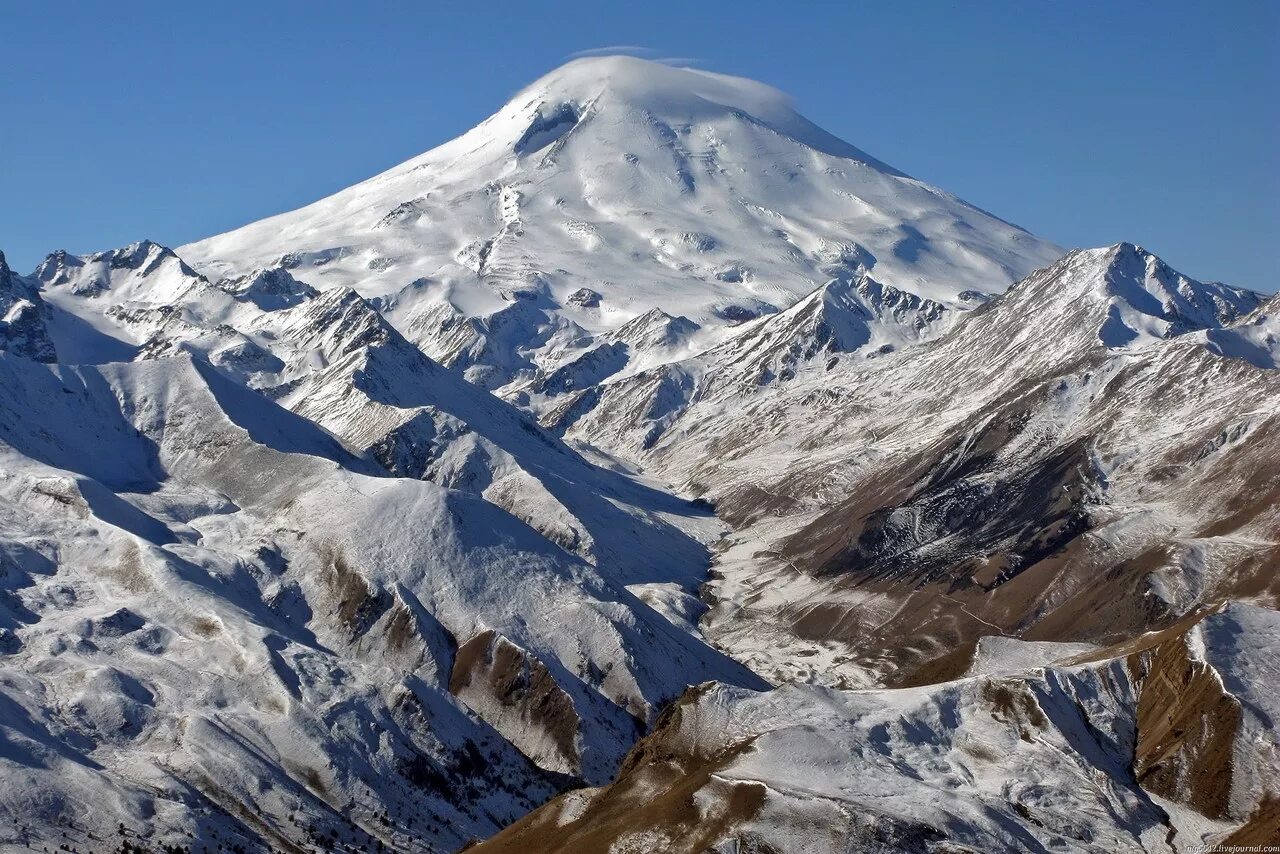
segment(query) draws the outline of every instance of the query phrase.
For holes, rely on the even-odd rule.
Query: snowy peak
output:
[[[400,337],[368,302],[352,289],[338,288],[324,292],[313,299],[294,308],[284,319],[276,336],[288,341],[298,352],[307,354],[308,360],[316,367],[324,367],[358,350],[380,346],[389,343],[401,343]]]
[[[725,355],[707,354],[714,361],[759,384],[794,378],[798,368],[821,357],[863,351],[872,355],[884,354],[931,336],[945,328],[950,313],[945,305],[887,285],[864,273],[856,278],[831,279],[787,310],[761,321],[721,348]],[[835,359],[824,364],[829,370]]]
[[[64,250],[59,249],[47,256],[34,271],[32,276],[44,284],[54,286],[67,283],[75,275],[73,271],[84,266],[84,261]]]
[[[589,349],[536,380],[530,388],[538,394],[555,395],[587,388],[624,373],[634,373],[653,363],[670,361],[687,346],[690,339],[701,327],[684,316],[671,316],[657,307],[596,338]]]
[[[56,362],[56,350],[47,328],[47,310],[37,290],[11,271],[4,255],[0,251],[0,353],[9,353],[42,362]]]
[[[515,152],[523,154],[545,148],[595,113],[616,120],[615,114],[639,116],[677,128],[731,117],[767,128],[821,152],[838,157],[854,159],[896,176],[902,174],[815,126],[794,110],[790,97],[772,87],[748,79],[659,63],[629,56],[608,56],[576,59],[538,79],[509,102],[498,115],[525,118],[530,122],[515,144]]]
[[[42,283],[52,286],[69,284],[83,276],[82,268],[97,265],[111,271],[135,271],[144,276],[151,274],[163,263],[172,259],[182,266],[186,275],[195,276],[195,272],[182,263],[170,249],[148,240],[143,240],[125,247],[80,257],[71,254],[64,250],[59,250],[49,255],[37,268],[34,275]],[[109,287],[109,283],[103,282],[101,288]]]
[[[388,318],[415,346],[489,388],[520,387],[581,354],[583,342],[610,333],[655,306],[699,325],[699,349],[726,340],[728,329],[787,309],[825,280],[869,272],[883,285],[956,309],[973,307],[966,294],[996,292],[1061,256],[1061,249],[950,195],[906,176],[814,126],[795,111],[786,96],[760,83],[626,57],[574,61],[540,78],[467,134],[312,205],[180,248],[180,254],[214,282],[281,265],[320,290],[348,286],[367,298],[388,299]],[[628,365],[648,367],[691,355],[697,349],[674,347]]]
[[[1098,341],[1110,348],[1129,347],[1205,329],[1220,328],[1255,309],[1263,301],[1259,294],[1218,283],[1203,283],[1186,277],[1146,250],[1131,243],[1119,243],[1109,247],[1075,251],[1014,287],[1002,302],[1020,306],[1036,315],[1048,314],[1094,330]]]
[[[162,263],[169,261],[176,261],[188,275],[196,275],[169,248],[144,239],[126,247],[92,256],[91,259],[105,261],[111,269],[130,270],[140,271],[144,275],[151,273]]]
[[[1123,303],[1135,310],[1168,323],[1167,337],[1191,330],[1225,325],[1256,307],[1260,300],[1258,294],[1217,283],[1202,283],[1191,279],[1174,270],[1158,257],[1133,244],[1120,243],[1107,249],[1104,279],[1106,291],[1117,305]]]
[[[207,287],[208,283],[170,249],[149,240],[144,240],[122,248],[83,256],[76,256],[62,250],[49,255],[36,269],[34,276],[45,288],[60,288],[80,297],[96,297],[110,291],[114,300],[138,299],[153,303],[172,302],[186,295],[194,287]]]
[[[699,328],[698,324],[682,316],[673,316],[656,307],[628,322],[605,336],[607,340],[625,343],[631,346],[640,348],[661,347],[672,347],[681,343]]]
[[[273,311],[294,306],[306,299],[317,295],[318,291],[309,285],[296,279],[282,266],[253,271],[249,274],[220,281],[217,286],[243,302],[250,302],[263,311]]]

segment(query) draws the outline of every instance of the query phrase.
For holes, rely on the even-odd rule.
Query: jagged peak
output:
[[[319,295],[319,291],[310,285],[297,279],[284,267],[258,268],[246,275],[221,280],[216,286],[243,302],[250,302],[265,311],[273,311],[291,307]]]
[[[21,278],[13,273],[6,260],[4,253],[0,250],[0,292],[17,292],[21,286]]]
[[[0,353],[10,353],[42,362],[54,362],[57,358],[56,351],[45,322],[46,313],[40,293],[32,284],[12,272],[3,253],[0,251]]]
[[[347,287],[336,287],[319,292],[316,296],[295,307],[289,325],[307,340],[323,339],[325,347],[344,354],[363,347],[384,343],[390,340],[403,341],[402,337],[386,321],[373,305],[354,290]]]
[[[33,276],[45,285],[56,286],[75,282],[89,268],[92,272],[92,282],[78,282],[77,287],[87,292],[96,292],[107,288],[113,271],[134,271],[145,278],[167,263],[176,263],[178,272],[185,278],[204,280],[201,276],[171,249],[148,239],[144,239],[120,248],[79,256],[60,249],[48,255],[34,271]]]
[[[59,249],[45,257],[32,273],[33,277],[44,284],[56,286],[67,283],[75,275],[72,271],[85,267],[85,260],[63,249]]]
[[[40,298],[23,278],[14,273],[8,265],[4,254],[0,251],[0,317],[10,308],[10,303],[14,300],[36,300]]]
[[[139,269],[145,265],[149,268],[167,258],[173,258],[181,261],[173,250],[147,238],[124,247],[90,255],[86,260],[107,260],[113,268]],[[193,270],[190,275],[196,275]]]
[[[667,326],[674,325],[687,328],[691,330],[698,328],[698,324],[683,315],[673,315],[659,308],[655,307],[628,321],[621,326],[618,331],[620,332],[624,329],[640,329],[649,328],[658,325]]]
[[[944,304],[883,283],[864,271],[857,276],[832,278],[816,288],[790,308],[764,323],[785,325],[797,316],[806,314],[818,316],[828,320],[849,316],[867,320],[874,318],[901,318],[907,313],[917,314],[923,322],[933,322],[949,310]]]
[[[1177,271],[1153,253],[1128,241],[1103,247],[1074,250],[1055,263],[1028,276],[990,303],[991,307],[1013,305],[1030,316],[1053,316],[1083,327],[1092,327],[1100,343],[1111,348],[1127,347],[1146,341],[1170,338],[1193,331],[1225,327],[1250,312],[1262,302],[1262,295],[1216,282],[1199,282]]]
[[[742,334],[721,346],[728,362],[750,382],[763,385],[792,378],[802,365],[825,356],[828,370],[842,354],[861,352],[868,356],[883,355],[936,334],[946,328],[949,309],[941,303],[883,284],[866,273],[829,279],[786,310],[745,327]]]
[[[344,311],[353,310],[362,314],[376,315],[381,320],[381,316],[372,305],[355,290],[349,287],[341,286],[319,291],[315,297],[307,303],[303,311],[308,315],[321,315],[336,311]]]

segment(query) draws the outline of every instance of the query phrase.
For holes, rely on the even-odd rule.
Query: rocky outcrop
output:
[[[4,255],[0,252],[0,352],[47,363],[56,361],[57,357],[55,346],[47,327],[48,310],[37,288],[25,282],[8,267]]]

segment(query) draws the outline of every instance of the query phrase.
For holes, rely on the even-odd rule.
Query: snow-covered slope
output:
[[[1280,483],[1273,465],[1280,428],[1280,375],[1253,359],[1224,357],[1221,337],[1265,329],[1267,315],[1256,294],[1186,279],[1137,246],[1120,245],[1073,253],[963,317],[955,326],[917,347],[849,350],[864,309],[832,297],[852,292],[834,284],[701,355],[572,394],[542,417],[555,430],[637,460],[690,493],[706,496],[737,529],[721,547],[710,592],[717,604],[704,628],[718,643],[772,678],[805,677],[840,685],[962,673],[976,637],[990,633],[1106,643],[1176,619],[1203,601],[1244,594],[1274,604],[1280,549]]]
[[[1274,691],[1256,689],[1279,676],[1274,657],[1280,633],[1276,612],[1235,604],[1189,628],[1152,636],[1093,655],[1087,663],[1067,663],[919,688],[847,692],[793,684],[764,694],[710,685],[694,689],[666,713],[656,730],[631,753],[617,781],[606,788],[571,791],[474,850],[481,852],[662,851],[900,852],[1195,852],[1208,844],[1245,845],[1274,840],[1273,796],[1280,774],[1273,720],[1277,711]]]
[[[690,344],[714,342],[726,327],[784,309],[827,279],[869,270],[878,281],[917,296],[964,308],[963,291],[1000,289],[1061,254],[1057,247],[899,172],[820,130],[795,112],[784,95],[755,82],[624,57],[578,59],[538,80],[466,135],[320,202],[177,250],[181,256],[212,279],[283,265],[318,288],[353,287],[366,297],[383,297],[388,319],[432,357],[466,369],[468,377],[492,388],[560,366],[598,336],[656,309],[694,321],[701,331]]]
[[[1245,359],[1260,367],[1272,369],[1280,368],[1280,295],[1274,295],[1251,312],[1226,328],[1210,327],[1203,332],[1206,342],[1211,349],[1225,356]]]
[[[235,379],[257,389],[372,455],[392,474],[422,479],[480,495],[514,514],[572,552],[608,568],[627,584],[673,584],[690,594],[701,581],[707,558],[703,542],[718,529],[710,515],[648,486],[590,464],[534,420],[432,361],[385,321],[374,305],[346,287],[320,292],[277,267],[215,284],[203,278],[165,247],[145,243],[82,259],[61,252],[49,257],[35,273],[55,310],[55,329],[71,326],[60,318],[74,318],[115,346],[83,346],[84,334],[56,334],[64,350],[97,360],[125,354],[142,360],[192,352]]]
[[[57,252],[27,281],[3,270],[8,319],[0,361],[0,548],[5,592],[2,633],[6,789],[0,800],[19,834],[48,842],[64,831],[83,843],[118,826],[163,842],[218,834],[230,844],[318,844],[334,830],[364,846],[383,840],[403,850],[448,850],[499,828],[576,778],[603,783],[658,710],[690,684],[711,677],[760,686],[764,683],[646,605],[626,587],[663,608],[691,597],[707,566],[706,540],[720,528],[706,511],[586,460],[527,416],[438,365],[402,338],[366,300],[347,288],[317,291],[277,267],[212,284],[165,247],[147,242],[83,258]],[[63,352],[91,364],[67,366]]]
[[[373,460],[189,355],[91,367],[48,366],[3,354],[0,358],[0,452],[3,456],[0,556],[4,568],[3,657],[4,808],[46,838],[64,822],[82,834],[109,832],[119,823],[161,841],[215,829],[233,839],[302,842],[313,827],[389,839],[392,827],[414,834],[408,849],[448,848],[496,829],[575,776],[603,782],[649,718],[688,684],[710,676],[762,684],[642,604],[609,573],[571,556],[492,504],[413,479],[391,477]]]

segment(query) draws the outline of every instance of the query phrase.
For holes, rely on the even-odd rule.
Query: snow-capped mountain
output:
[[[406,850],[449,848],[493,831],[574,778],[605,781],[648,719],[688,684],[706,678],[764,684],[630,595],[612,568],[584,563],[488,501],[389,473],[373,459],[186,353],[128,363],[73,367],[0,357],[4,462],[2,534],[6,589],[3,676],[9,768],[0,802],[31,825],[77,827],[80,839],[121,823],[160,842],[216,832],[242,845],[264,840],[300,842],[335,830],[368,843],[411,832]],[[246,800],[258,804],[262,814],[240,814]]]
[[[830,278],[870,272],[878,282],[942,304],[968,308],[964,292],[998,290],[1062,254],[1057,247],[881,163],[804,120],[781,93],[751,81],[623,57],[579,59],[538,80],[468,134],[316,204],[178,249],[180,256],[214,280],[281,265],[318,288],[352,287],[365,296],[383,298],[386,317],[427,354],[491,389],[553,370],[601,341],[593,340],[657,309],[697,324],[684,333],[689,348],[713,342],[735,323],[782,310]]]
[[[56,351],[48,331],[48,310],[37,288],[13,273],[7,264],[4,255],[0,252],[0,351],[42,362],[56,361]]]
[[[1262,323],[1257,294],[1186,279],[1137,246],[1120,244],[1106,249],[1077,251],[996,297],[932,341],[895,352],[840,353],[837,334],[818,336],[784,312],[705,354],[593,389],[546,417],[550,424],[616,452],[638,457],[651,470],[712,502],[737,529],[720,550],[710,591],[717,604],[704,627],[716,642],[772,679],[808,676],[844,686],[936,678],[961,673],[978,636],[993,633],[1056,640],[1110,642],[1169,622],[1224,596],[1276,596],[1280,484],[1272,459],[1280,423],[1280,375],[1205,341]],[[756,340],[793,359],[787,375],[764,370],[751,357]]]
[[[70,747],[33,768],[21,762],[5,804],[39,838],[64,825],[80,841],[118,824],[161,841],[217,833],[236,844],[317,842],[332,833],[409,850],[447,850],[492,832],[574,780],[604,782],[649,720],[689,684],[710,678],[762,687],[765,683],[659,613],[684,614],[708,563],[705,541],[720,529],[711,515],[646,483],[592,464],[526,416],[421,354],[350,288],[317,291],[279,268],[211,283],[166,248],[147,242],[85,258],[55,253],[28,279],[6,274],[24,335],[4,338],[2,439],[5,455],[6,683],[23,756],[43,755],[74,732]],[[47,366],[31,359],[30,340],[59,345],[86,364]],[[249,820],[238,811],[250,791],[277,793],[255,798],[266,812]],[[63,691],[93,675],[87,695]],[[352,800],[367,804],[358,816],[343,807]]]
[[[128,845],[263,851],[452,851],[490,836],[481,851],[1190,851],[1203,844],[1263,844],[1280,821],[1275,679],[1280,597],[1280,341],[1276,299],[1183,276],[1133,244],[1068,252],[888,166],[809,123],[776,91],[750,81],[620,57],[574,61],[539,80],[465,135],[316,204],[174,250],[149,241],[95,254],[54,253],[26,278],[0,264],[0,844],[111,852]]]

